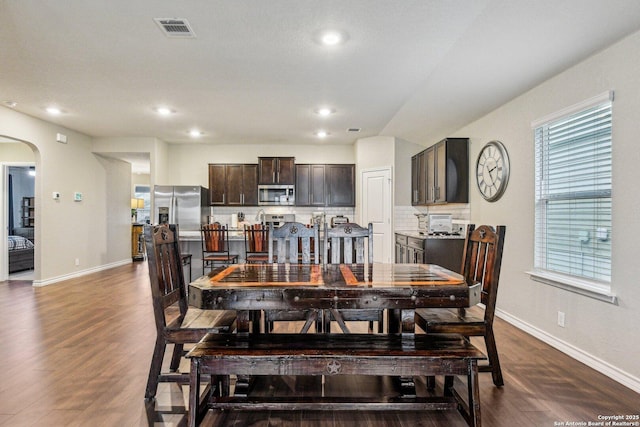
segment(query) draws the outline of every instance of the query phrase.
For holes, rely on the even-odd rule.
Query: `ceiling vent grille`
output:
[[[187,20],[186,19],[172,18],[155,18],[154,20],[159,26],[163,32],[167,37],[174,38],[195,38],[196,36]]]

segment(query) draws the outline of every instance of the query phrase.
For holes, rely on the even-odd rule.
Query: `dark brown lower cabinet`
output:
[[[455,272],[461,272],[463,250],[464,246],[464,239],[460,238],[451,239],[449,238],[440,238],[416,237],[396,232],[395,257],[397,263],[422,263],[439,265]]]

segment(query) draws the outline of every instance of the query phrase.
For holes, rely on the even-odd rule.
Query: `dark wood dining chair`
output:
[[[366,228],[354,223],[339,224],[331,228],[325,223],[324,234],[324,264],[366,264],[371,265],[373,261],[373,226],[370,222]],[[378,322],[378,332],[382,333],[384,329],[384,316],[382,310],[355,310],[343,309],[337,313],[333,310],[325,310],[324,315],[324,331],[329,333],[332,319],[338,322],[344,332],[348,332],[348,328],[342,321],[369,321],[369,331],[373,331],[374,322]]]
[[[269,224],[268,251],[268,262],[280,264],[319,264],[319,235],[317,227],[310,227],[304,224],[296,222],[288,222],[277,228],[273,228],[273,224]],[[318,333],[321,328],[322,319],[319,311],[301,310],[265,310],[264,315],[264,328],[267,333],[273,331],[273,322],[278,321],[306,321],[301,332],[307,332],[311,324],[315,323]]]
[[[261,224],[254,224],[252,225],[245,225],[244,229],[245,247],[245,258],[247,263],[267,263],[269,259],[268,248],[268,235],[269,231],[267,227]]]
[[[206,333],[230,332],[235,329],[236,311],[202,310],[188,307],[182,260],[178,238],[177,225],[164,225],[144,227],[144,236],[157,336],[149,372],[145,395],[146,400],[155,397],[159,382],[172,382],[189,383],[189,373],[177,373],[180,361],[184,353],[184,344],[196,344]],[[173,351],[169,367],[170,373],[162,373],[164,355],[168,344],[173,344]]]
[[[479,365],[479,372],[491,372],[493,381],[496,386],[504,385],[493,328],[493,324],[501,266],[506,227],[502,226],[493,227],[486,225],[479,226],[469,225],[467,231],[463,256],[462,273],[468,284],[482,283],[481,302],[484,307],[482,316],[473,316],[468,314],[465,309],[418,309],[415,313],[415,323],[427,333],[461,334],[469,340],[471,336],[484,337],[488,359],[488,364]],[[433,383],[432,378],[427,382]]]
[[[234,264],[238,262],[238,254],[230,254],[229,243],[228,227],[217,223],[205,224],[201,226],[203,275],[205,274],[206,267],[212,269],[218,266],[225,266],[230,264]]]

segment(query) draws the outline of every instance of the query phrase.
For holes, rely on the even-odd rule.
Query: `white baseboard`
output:
[[[106,270],[117,267],[129,264],[133,262],[131,258],[108,264],[74,272],[69,274],[43,280],[34,280],[32,285],[35,287],[40,287],[49,285],[57,283],[66,280],[79,277],[93,273]]]
[[[595,370],[605,375],[640,394],[640,379],[596,357],[573,345],[561,340],[554,336],[501,310],[496,309],[496,316],[535,337]]]

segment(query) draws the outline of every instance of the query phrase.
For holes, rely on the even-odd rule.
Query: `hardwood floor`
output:
[[[184,416],[187,387],[161,383],[156,401],[146,405],[143,398],[155,334],[146,263],[135,263],[41,288],[33,288],[28,281],[0,281],[0,363],[3,369],[0,379],[0,426],[185,426]],[[640,413],[640,395],[498,319],[495,326],[505,381],[503,389],[494,387],[488,374],[480,375],[483,426],[554,426],[556,422],[598,422],[598,415],[631,415]],[[209,426],[465,426],[462,416],[454,412],[327,412],[311,411],[289,412],[235,412],[215,413],[210,411],[202,425]],[[331,377],[324,384],[324,394],[346,395],[350,393],[395,394],[389,378],[365,377]],[[319,378],[279,378],[266,378],[256,386],[256,393],[318,393],[323,389]],[[418,393],[426,393],[423,381],[417,381]]]

